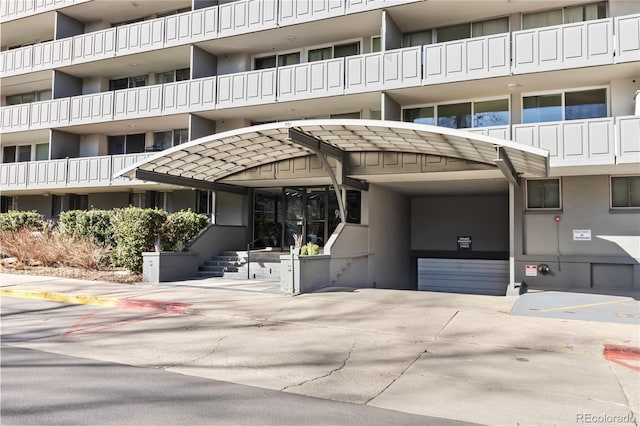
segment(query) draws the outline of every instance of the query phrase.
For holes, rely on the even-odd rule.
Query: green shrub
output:
[[[162,231],[163,225],[167,219],[167,212],[157,209],[143,209],[135,207],[127,207],[127,208],[115,210],[112,220],[113,225],[115,246],[111,253],[111,260],[117,266],[125,267],[133,271],[138,272],[142,271],[142,251],[154,251],[154,245]]]
[[[62,212],[59,217],[58,231],[61,235],[70,237],[76,240],[87,240],[99,245],[110,247],[114,247],[114,232],[112,220],[113,210],[103,210],[93,209],[91,210],[73,210]]]
[[[176,251],[182,251],[187,249],[188,242],[198,234],[203,229],[208,225],[208,219],[206,215],[193,212],[190,210],[183,210],[168,215],[167,220],[163,228],[162,238],[163,250]]]
[[[307,244],[302,246],[300,251],[300,255],[302,256],[311,255],[318,255],[319,253],[319,246],[316,244],[311,243],[313,242],[308,242]]]
[[[45,222],[43,216],[35,211],[10,211],[7,213],[0,213],[0,232],[9,231],[18,231],[22,229],[39,230],[43,230]]]

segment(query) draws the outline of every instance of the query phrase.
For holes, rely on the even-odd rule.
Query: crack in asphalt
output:
[[[626,402],[626,406],[629,410],[632,414],[633,413],[632,406],[631,408],[631,403],[628,397],[624,387],[614,367],[612,361],[608,360],[609,367],[611,370],[620,388]],[[638,419],[634,416],[631,417],[631,418],[635,426],[638,426]]]
[[[282,392],[293,387],[296,387],[328,377],[344,368],[351,357],[355,347],[357,343],[354,343],[351,348],[346,357],[340,366],[330,371],[326,374],[310,379],[304,381],[297,384],[289,385],[281,389]]]

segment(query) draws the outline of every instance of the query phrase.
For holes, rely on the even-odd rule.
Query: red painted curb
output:
[[[640,372],[640,366],[628,363],[628,361],[636,362],[640,361],[640,347],[627,346],[610,344],[605,344],[604,346],[603,355],[605,359],[618,364],[635,371]]]
[[[184,314],[187,308],[191,306],[190,304],[179,302],[171,302],[142,299],[119,299],[116,303],[117,307],[125,308],[146,309],[166,312],[169,313]]]

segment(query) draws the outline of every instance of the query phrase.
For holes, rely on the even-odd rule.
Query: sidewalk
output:
[[[213,285],[224,281],[195,280],[156,286],[132,286],[23,275],[2,275],[2,291],[44,291],[122,300],[139,299],[167,304],[185,304],[183,319],[174,318],[175,323],[198,323],[189,331],[161,330],[149,338],[155,354],[154,360],[142,350],[126,355],[116,348],[125,341],[123,336],[103,336],[95,346],[105,360],[143,366],[170,365],[169,371],[325,398],[364,404],[413,413],[491,424],[575,424],[581,414],[629,417],[631,409],[640,418],[639,372],[603,358],[604,345],[640,346],[640,333],[637,325],[509,315],[516,298],[374,289],[319,293],[291,297],[275,294],[255,282],[247,282],[245,289]],[[37,342],[34,347],[54,351],[63,349],[54,342]],[[192,361],[176,363],[175,358],[190,359],[180,351],[192,351]],[[77,350],[76,357],[88,354],[67,344],[63,350]]]

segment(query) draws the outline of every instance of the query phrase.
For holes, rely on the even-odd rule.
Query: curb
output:
[[[79,294],[62,293],[49,291],[37,290],[22,290],[1,288],[0,291],[0,296],[23,298],[38,299],[71,304],[95,305],[95,306],[153,310],[177,314],[185,314],[190,304],[179,302],[171,302],[142,299],[132,299],[107,296],[95,296]]]

